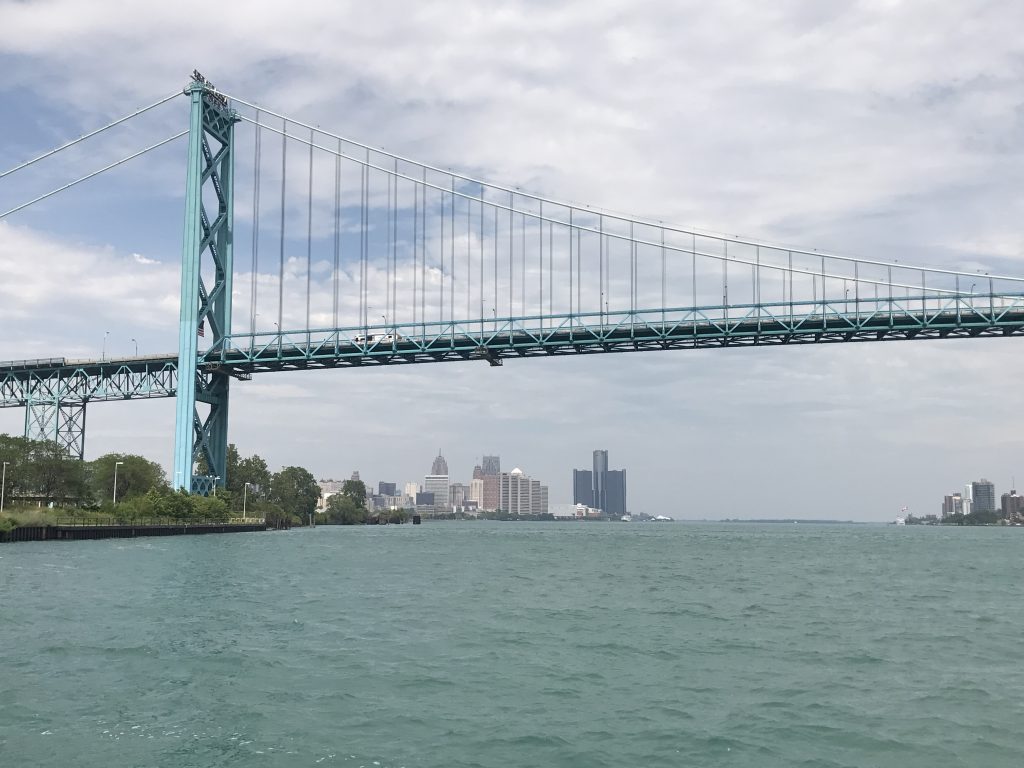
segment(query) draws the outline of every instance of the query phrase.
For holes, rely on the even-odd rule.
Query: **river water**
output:
[[[951,529],[880,526],[709,524],[439,523],[152,539],[11,544],[0,549],[0,766],[124,766],[324,766],[369,767],[537,766],[851,766],[1014,766],[1024,765],[1024,602],[1021,598],[1024,529]]]

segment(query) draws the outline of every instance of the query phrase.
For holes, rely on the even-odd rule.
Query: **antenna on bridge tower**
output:
[[[191,83],[183,90],[191,99],[188,163],[182,260],[178,374],[174,466],[174,487],[205,495],[226,482],[229,375],[223,371],[198,369],[198,337],[202,333],[214,350],[222,348],[231,330],[234,124],[241,119],[228,106],[227,101],[202,74],[194,70]],[[207,285],[201,275],[204,258],[213,263],[213,285]],[[212,191],[216,202],[216,210],[207,210],[203,194],[204,190]],[[205,462],[208,475],[195,475],[195,466],[200,459]],[[210,408],[205,417],[196,409],[197,400]],[[208,338],[203,331],[207,325],[210,331]]]

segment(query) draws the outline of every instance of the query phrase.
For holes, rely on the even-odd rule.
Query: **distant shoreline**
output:
[[[814,524],[843,525],[863,525],[871,523],[863,521],[841,520],[817,519],[802,519],[789,518],[785,519],[723,519],[713,522],[730,523],[748,523],[771,524],[782,524],[786,523],[791,524],[795,523]]]

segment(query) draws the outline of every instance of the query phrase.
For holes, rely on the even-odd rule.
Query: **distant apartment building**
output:
[[[548,512],[548,488],[537,481],[524,474],[520,469],[516,468],[512,472],[499,474],[499,492],[498,509],[509,514],[526,515],[544,514]]]
[[[986,479],[983,478],[972,483],[972,495],[973,503],[972,508],[974,513],[992,513],[996,511],[996,498],[994,484]]]
[[[320,495],[317,504],[317,508],[321,510],[325,509],[328,501],[333,494],[340,493],[344,485],[344,481],[336,481],[332,479],[324,480],[323,479],[317,482],[320,489]]]
[[[449,506],[454,509],[462,508],[467,500],[469,487],[461,483],[453,483],[449,485]]]
[[[485,475],[481,482],[481,509],[489,511],[494,511],[500,508],[500,475]]]
[[[950,495],[946,495],[943,500],[941,517],[945,519],[949,517],[963,513],[963,500],[961,494],[955,493]]]
[[[467,499],[476,503],[479,508],[483,508],[484,493],[483,489],[485,480],[482,476],[481,477],[472,479],[469,485]]]
[[[1017,495],[1015,490],[1012,490],[1008,493],[1002,494],[1000,508],[1001,517],[1005,519],[1020,516],[1024,511],[1024,497]]]

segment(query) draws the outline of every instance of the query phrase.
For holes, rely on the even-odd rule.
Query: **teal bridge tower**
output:
[[[230,334],[233,262],[233,171],[235,126],[240,117],[197,71],[186,93],[191,99],[182,262],[174,459],[175,485],[205,495],[226,478],[230,374],[222,369],[200,370],[198,340],[208,327],[213,348],[221,348]],[[205,465],[207,474],[195,475],[196,464]],[[204,265],[210,281],[204,279]]]

